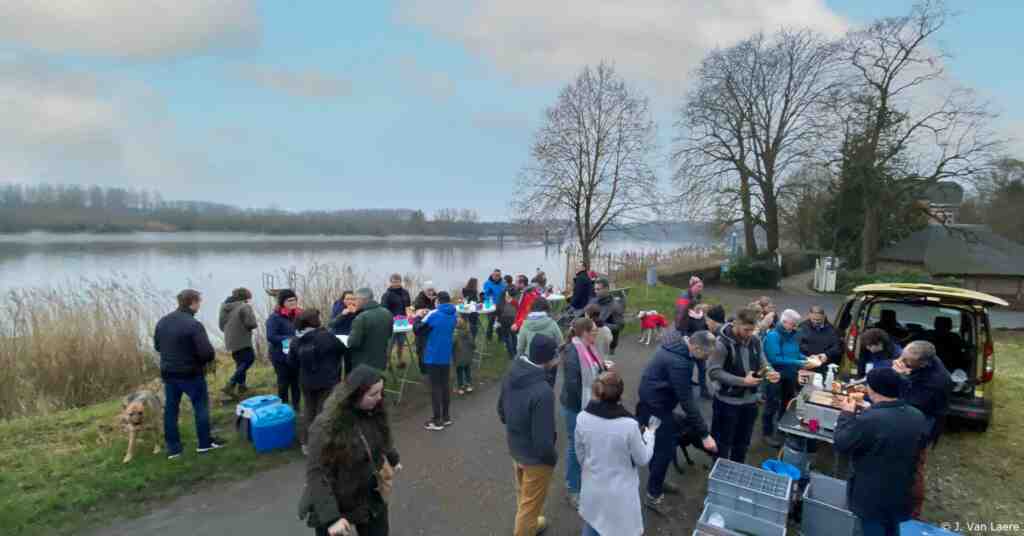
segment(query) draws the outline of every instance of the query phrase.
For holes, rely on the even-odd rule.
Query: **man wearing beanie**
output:
[[[850,456],[853,466],[853,475],[848,482],[848,494],[851,510],[862,520],[863,536],[898,536],[900,523],[911,518],[912,504],[912,493],[919,450],[927,439],[928,429],[926,418],[919,410],[899,398],[904,381],[897,372],[887,367],[871,370],[867,377],[867,392],[873,404],[858,414],[856,403],[851,400],[844,405],[835,432],[835,450]]]
[[[543,532],[547,527],[547,520],[541,515],[557,458],[554,407],[554,393],[546,381],[547,371],[558,365],[556,341],[547,335],[537,333],[531,341],[528,355],[522,356],[513,363],[503,380],[497,408],[499,417],[506,427],[508,446],[514,462],[517,497],[517,509],[514,536],[534,536]]]

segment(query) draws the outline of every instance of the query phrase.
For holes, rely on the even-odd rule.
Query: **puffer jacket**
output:
[[[529,346],[535,335],[540,334],[544,334],[550,337],[557,342],[560,347],[564,343],[564,339],[556,321],[543,312],[535,312],[528,315],[519,332],[517,338],[517,354],[526,356],[529,352]]]
[[[784,377],[796,379],[798,372],[803,366],[805,362],[804,356],[801,354],[799,340],[797,331],[786,331],[780,322],[776,327],[767,334],[763,342],[764,352],[769,363]]]
[[[423,359],[425,365],[451,365],[454,332],[457,319],[454,305],[448,303],[438,304],[437,309],[427,314],[422,320],[417,320],[417,324],[421,323],[430,327]]]

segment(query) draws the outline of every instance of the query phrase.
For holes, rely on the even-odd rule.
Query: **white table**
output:
[[[478,310],[474,308],[472,309],[464,307],[460,305],[455,308],[459,314],[485,314],[483,315],[493,314],[496,310],[496,306],[492,306],[488,308],[482,308]]]

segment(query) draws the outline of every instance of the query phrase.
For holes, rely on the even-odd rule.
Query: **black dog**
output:
[[[693,447],[704,452],[709,456],[713,457],[714,453],[707,451],[703,446],[702,442],[703,438],[693,429],[688,427],[684,414],[677,412],[673,412],[673,418],[677,429],[676,440],[677,447],[681,450],[688,465],[693,466],[694,462],[688,452],[688,447]],[[678,473],[684,474],[685,472],[683,467],[678,460],[678,456],[674,452],[673,459],[673,464]]]

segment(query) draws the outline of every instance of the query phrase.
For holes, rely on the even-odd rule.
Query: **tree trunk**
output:
[[[862,233],[861,263],[864,270],[869,273],[874,273],[877,269],[877,256],[879,243],[880,239],[879,234],[880,215],[878,202],[866,202],[864,208],[864,221]]]
[[[770,253],[776,253],[779,249],[779,227],[778,208],[777,201],[771,192],[763,193],[764,199],[766,236],[767,250]]]
[[[740,191],[741,206],[745,244],[744,252],[747,257],[757,256],[757,245],[751,204],[750,185],[750,179],[746,174],[741,174]]]
[[[580,237],[580,252],[582,260],[582,264],[587,267],[591,269],[591,242],[589,239],[585,241],[583,237]]]

